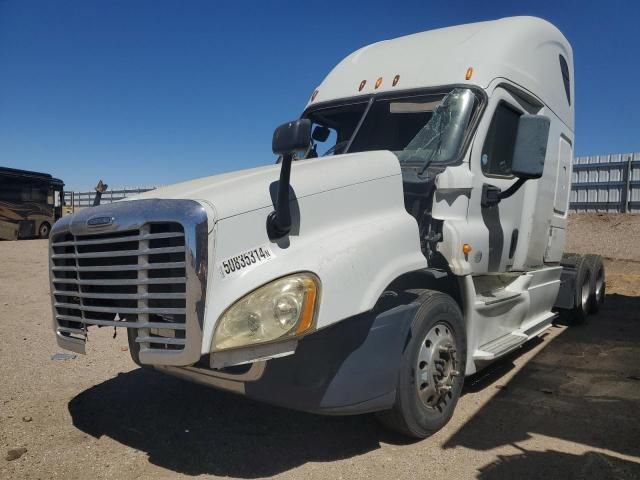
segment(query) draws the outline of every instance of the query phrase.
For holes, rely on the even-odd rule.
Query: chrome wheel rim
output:
[[[421,402],[428,408],[436,408],[447,402],[452,396],[452,390],[454,378],[459,375],[456,363],[456,353],[454,333],[450,326],[443,322],[439,322],[431,328],[422,340],[415,368],[415,383],[417,394]]]
[[[581,305],[582,309],[586,312],[588,307],[590,292],[590,280],[589,275],[585,275],[585,278],[581,287]]]
[[[604,272],[602,268],[598,270],[598,271],[596,279],[595,294],[596,301],[599,303],[602,301],[603,294],[604,280]]]

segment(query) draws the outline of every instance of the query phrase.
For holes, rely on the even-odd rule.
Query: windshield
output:
[[[380,150],[388,150],[394,153],[402,164],[425,168],[429,163],[447,163],[453,161],[459,155],[465,135],[479,100],[471,89],[457,88],[446,94],[437,94],[405,95],[392,98],[377,98],[368,109],[368,103],[360,103],[324,108],[310,112],[306,117],[312,120],[313,128],[313,144],[306,158],[335,154]]]
[[[319,109],[312,112],[307,116],[312,122],[312,130],[313,144],[307,158],[345,153],[345,150],[364,114],[368,106],[368,101],[361,101],[361,102]]]

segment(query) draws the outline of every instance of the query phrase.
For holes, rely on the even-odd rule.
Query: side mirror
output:
[[[309,146],[311,142],[311,121],[308,119],[300,119],[280,125],[275,131],[273,135],[272,146],[272,150],[274,154],[283,156],[283,158],[291,154],[296,151],[302,150],[306,150]]]
[[[549,118],[541,115],[531,115],[525,114],[520,117],[516,139],[512,165],[512,174],[524,180],[535,179],[542,177],[549,135],[550,122]]]
[[[311,121],[307,119],[300,119],[283,124],[275,130],[272,141],[272,150],[274,154],[281,155],[282,159],[275,210],[268,215],[267,222],[267,232],[270,239],[275,240],[288,234],[291,229],[290,200],[289,196],[291,165],[293,160],[293,152],[301,150],[307,150],[311,143]]]
[[[526,180],[542,178],[549,136],[550,122],[549,118],[541,115],[531,115],[525,114],[520,117],[514,150],[511,173],[519,179],[505,191],[501,191],[498,187],[488,184],[483,185],[481,200],[482,207],[491,207],[498,204],[502,200],[510,197],[519,190]]]
[[[330,134],[330,129],[326,127],[319,125],[317,125],[313,130],[312,135],[312,139],[319,142],[325,142],[328,138]]]

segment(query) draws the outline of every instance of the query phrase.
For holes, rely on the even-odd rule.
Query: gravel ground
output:
[[[640,215],[634,214],[613,214],[592,213],[588,214],[578,214],[570,216],[568,228],[569,234],[565,251],[579,253],[598,253],[609,259],[617,259],[632,260],[640,262],[640,246],[638,242],[640,238]]]
[[[408,441],[385,431],[369,416],[339,418],[318,416],[276,408],[137,368],[130,359],[125,336],[121,331],[114,340],[111,328],[91,332],[88,355],[65,360],[51,360],[58,350],[51,327],[47,274],[46,241],[0,242],[0,324],[3,328],[0,360],[0,478],[119,478],[235,477],[248,479],[275,476],[282,478],[482,478],[640,478],[640,255],[640,216],[593,216],[570,219],[569,249],[607,255],[607,302],[602,311],[582,327],[555,326],[544,336],[468,380],[453,419],[442,431],[423,441]]]

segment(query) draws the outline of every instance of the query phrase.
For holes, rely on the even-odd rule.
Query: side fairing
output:
[[[208,276],[208,300],[203,331],[203,354],[209,352],[216,325],[220,315],[236,301],[256,288],[284,275],[301,271],[313,271],[321,280],[320,306],[316,320],[316,329],[321,329],[344,319],[371,309],[388,284],[401,274],[428,266],[421,251],[416,220],[405,211],[400,170],[396,157],[389,152],[370,152],[359,157],[363,169],[372,168],[382,163],[395,170],[395,174],[296,198],[292,201],[293,227],[291,234],[278,242],[270,242],[266,230],[266,220],[273,207],[260,208],[243,214],[221,219],[217,222],[210,238],[210,260]],[[227,275],[223,262],[237,256],[261,248],[270,251],[270,258]],[[295,166],[292,175],[292,188],[297,187]]]

